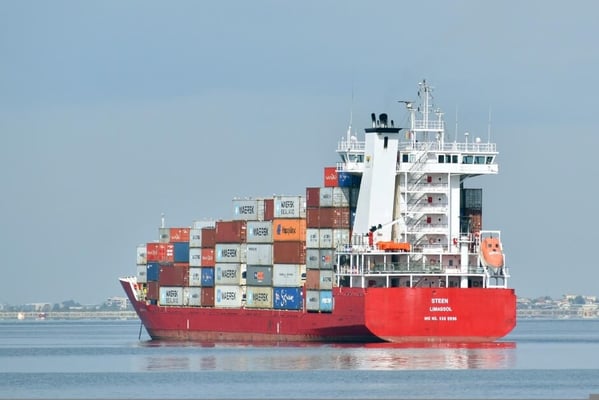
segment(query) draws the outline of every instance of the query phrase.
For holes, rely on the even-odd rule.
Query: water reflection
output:
[[[399,344],[387,343],[365,344],[326,344],[300,343],[267,345],[240,343],[190,343],[147,341],[140,344],[152,353],[142,359],[139,368],[145,371],[289,371],[316,370],[438,370],[481,369],[509,369],[514,367],[516,362],[516,342],[501,342],[470,344]]]

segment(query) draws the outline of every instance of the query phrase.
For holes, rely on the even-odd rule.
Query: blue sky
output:
[[[445,111],[447,127],[454,127],[458,109],[458,131],[486,137],[491,108],[491,134],[500,152],[500,174],[470,183],[484,188],[484,228],[501,230],[515,289],[520,296],[560,296],[566,293],[598,295],[599,267],[593,255],[598,219],[594,210],[594,186],[599,172],[594,151],[599,145],[595,112],[599,86],[598,5],[591,1],[556,2],[534,1],[303,1],[18,1],[1,1],[0,26],[0,188],[0,251],[3,256],[0,303],[57,302],[70,299],[95,304],[121,293],[117,277],[135,273],[135,245],[156,239],[161,213],[165,213],[168,226],[189,225],[198,218],[233,218],[231,198],[280,194],[304,194],[306,186],[321,186],[323,167],[337,162],[336,143],[346,132],[351,109],[355,131],[368,127],[371,112],[386,112],[397,121],[404,121],[405,113],[396,100],[415,97],[418,82],[424,78],[435,87],[435,103]]]

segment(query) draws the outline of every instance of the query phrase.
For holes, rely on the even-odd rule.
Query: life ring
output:
[[[453,243],[456,247],[458,244],[458,239],[454,237],[453,239]]]

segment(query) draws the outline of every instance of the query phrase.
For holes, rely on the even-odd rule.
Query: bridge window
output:
[[[444,163],[445,161],[445,156],[443,155],[438,155],[438,163]]]
[[[473,162],[473,156],[471,155],[466,155],[464,156],[463,157],[463,164],[472,164]]]
[[[452,155],[452,163],[456,163],[457,165],[458,161],[458,155]]]

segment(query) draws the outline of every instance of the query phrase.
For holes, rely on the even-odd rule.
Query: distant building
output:
[[[105,307],[115,308],[123,310],[126,310],[128,306],[129,302],[128,298],[124,297],[122,297],[114,296],[107,299],[105,303]]]

